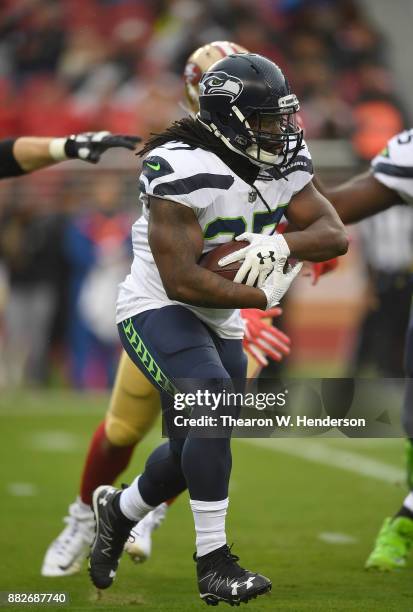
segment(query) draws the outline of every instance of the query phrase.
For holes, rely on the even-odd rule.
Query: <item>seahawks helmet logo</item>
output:
[[[216,72],[207,72],[203,77],[200,83],[200,95],[206,96],[209,95],[221,95],[230,97],[232,104],[239,96],[243,89],[243,84],[241,80],[222,71],[218,71]]]

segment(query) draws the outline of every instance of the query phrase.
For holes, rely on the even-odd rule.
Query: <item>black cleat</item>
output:
[[[231,553],[231,549],[226,545],[199,558],[194,555],[197,567],[198,584],[201,598],[208,605],[216,606],[221,601],[238,606],[241,602],[246,603],[250,600],[271,590],[272,584],[269,579],[259,574],[251,572],[239,566],[237,562],[239,558]]]
[[[112,585],[123,549],[131,529],[136,523],[124,517],[119,508],[119,498],[121,491],[111,486],[102,485],[93,492],[93,509],[96,525],[95,538],[92,545],[89,561],[89,574],[94,585],[99,589],[106,589]]]

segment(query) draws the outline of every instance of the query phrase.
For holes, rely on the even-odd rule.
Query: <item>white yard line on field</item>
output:
[[[327,441],[320,441],[297,439],[288,440],[257,438],[242,438],[241,441],[248,444],[275,452],[282,453],[327,466],[337,468],[363,476],[369,477],[374,479],[393,484],[404,481],[405,477],[404,471],[400,468],[378,460],[367,457],[359,453],[352,452],[334,448],[328,445]]]
[[[7,484],[7,491],[10,495],[20,497],[27,497],[34,496],[38,494],[38,490],[37,485],[32,483],[18,482],[12,482]]]
[[[318,539],[326,543],[336,545],[342,545],[353,544],[357,542],[357,538],[348,534],[343,533],[339,532],[322,532],[317,535]]]
[[[53,430],[51,431],[38,431],[28,435],[25,438],[30,448],[37,451],[54,452],[74,452],[82,448],[81,441],[79,436],[70,432],[58,430]]]

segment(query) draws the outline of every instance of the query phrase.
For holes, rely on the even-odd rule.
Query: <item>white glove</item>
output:
[[[221,267],[237,261],[244,260],[233,281],[240,284],[247,275],[246,285],[253,286],[257,281],[257,286],[260,287],[279,261],[284,265],[287,259],[290,254],[290,250],[284,237],[280,234],[270,236],[246,232],[236,237],[237,241],[247,240],[250,245],[222,258],[218,263]]]
[[[299,273],[303,265],[303,262],[298,262],[293,266],[289,263],[286,272],[284,272],[285,262],[279,260],[274,269],[266,279],[260,288],[265,294],[267,298],[267,306],[266,310],[270,309],[277,305],[289,288],[293,281]]]

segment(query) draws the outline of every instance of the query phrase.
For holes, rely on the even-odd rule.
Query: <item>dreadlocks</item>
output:
[[[172,141],[182,142],[192,147],[205,149],[215,154],[235,172],[239,176],[248,183],[252,184],[258,176],[259,167],[255,166],[247,159],[236,153],[229,150],[222,141],[211,133],[205,128],[195,119],[191,117],[187,117],[175,122],[163,132],[158,134],[153,134],[137,154],[142,157],[149,153],[154,149]]]
[[[174,141],[178,141],[193,147],[196,147],[208,150],[214,153],[221,154],[226,147],[211,133],[192,117],[186,117],[176,121],[164,131],[158,134],[152,134],[144,146],[138,153],[141,157],[147,154],[154,149],[168,142]]]

